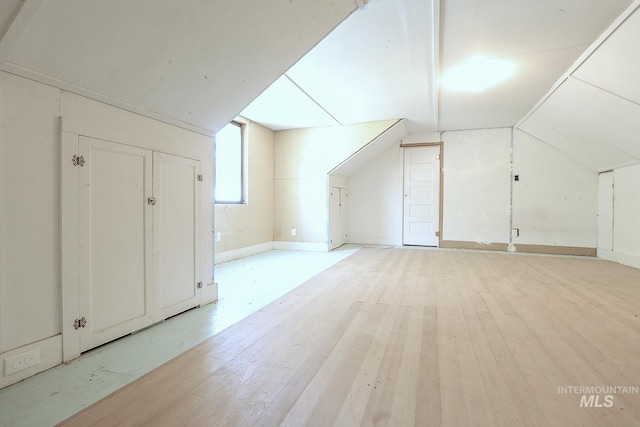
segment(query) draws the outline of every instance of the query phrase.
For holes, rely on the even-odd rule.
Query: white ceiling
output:
[[[402,140],[410,134],[406,120],[402,119],[394,123],[365,145],[330,171],[329,174],[346,177],[349,177],[368,164],[376,159],[388,149],[393,146],[397,146],[398,142]]]
[[[244,0],[222,1],[194,0],[2,0],[0,11],[0,67],[5,70],[149,116],[207,133],[218,131],[270,84],[358,7],[355,0],[274,0],[264,1]]]
[[[519,123],[518,128],[564,153],[581,163],[597,171],[604,171],[640,162],[640,145],[637,138],[640,133],[640,62],[640,1],[636,0],[590,48],[581,58]]]
[[[247,117],[277,130],[300,127],[345,124],[385,119],[406,118],[413,132],[513,126],[529,111],[583,52],[629,4],[630,0],[539,0],[535,1],[475,0],[371,0],[348,18],[242,112]],[[438,83],[440,74],[479,53],[491,58],[501,58],[513,61],[517,68],[515,75],[504,83],[479,93],[470,93],[441,90]],[[297,113],[313,109],[314,114],[299,119]],[[295,98],[289,97],[292,91],[298,91]]]
[[[320,126],[404,118],[412,132],[513,126],[527,114],[584,51],[632,1],[628,0],[371,0],[359,10],[362,0],[265,0],[261,1],[151,0],[2,0],[0,11],[0,65],[2,69],[146,115],[206,133],[214,133],[241,111],[246,117],[276,129]],[[514,77],[479,94],[440,90],[439,75],[477,53],[513,61],[518,66]],[[599,65],[579,72],[585,75],[600,74]],[[615,81],[615,75],[601,78]]]
[[[433,14],[431,2],[411,0],[370,0],[366,6],[354,13],[288,71],[280,80],[243,111],[242,115],[276,129],[296,128],[307,122],[297,122],[295,112],[315,108],[323,113],[313,125],[345,124],[410,117],[424,127],[434,127],[436,121],[432,101],[434,93],[432,93],[434,72],[433,53],[430,49],[434,42],[433,33]],[[295,88],[302,96],[292,100],[283,91],[284,81],[287,87]]]

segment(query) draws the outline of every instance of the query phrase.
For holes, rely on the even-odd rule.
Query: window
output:
[[[219,204],[240,204],[244,203],[244,181],[243,177],[244,151],[244,125],[233,120],[215,135],[215,165],[216,169],[215,194],[215,202]]]

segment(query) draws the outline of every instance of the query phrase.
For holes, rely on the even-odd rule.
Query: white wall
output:
[[[402,245],[403,197],[403,151],[398,144],[386,150],[383,154],[348,178],[349,197],[348,221],[348,242],[362,244]]]
[[[254,122],[246,122],[246,141],[247,157],[246,174],[248,195],[246,204],[228,204],[215,206],[215,233],[221,233],[221,240],[215,244],[216,254],[226,253],[232,255],[231,251],[235,251],[249,247],[260,247],[273,241],[274,213],[274,152],[275,132]],[[226,255],[219,255],[215,261],[227,260]]]
[[[513,161],[514,174],[519,174],[520,181],[513,183],[513,208],[511,205],[511,129],[493,129],[451,132],[444,133],[443,226],[443,239],[447,247],[487,247],[483,244],[502,244],[495,249],[507,249],[506,244],[510,243],[510,216],[513,209],[513,227],[520,229],[520,236],[512,239],[512,250],[549,252],[558,251],[569,251],[566,247],[594,249],[597,243],[597,173],[567,157],[562,153],[519,131],[514,132]],[[402,150],[397,144],[375,160],[349,177],[349,243],[402,245],[402,211],[403,167]],[[411,142],[421,142],[416,137]]]
[[[274,241],[291,243],[291,247],[305,247],[316,250],[327,247],[328,237],[328,218],[327,173],[359,149],[391,126],[396,121],[384,121],[353,125],[292,130],[276,132],[275,141],[275,214]],[[296,236],[291,235],[291,228],[296,228]]]
[[[60,155],[59,138],[60,90],[5,73],[0,71],[0,326],[0,353],[46,338],[60,334],[60,208],[59,197]]]
[[[41,364],[7,377],[0,375],[0,388],[60,363],[62,356],[61,322],[65,322],[61,306],[70,302],[61,298],[61,288],[68,262],[63,259],[61,245],[65,238],[62,233],[63,226],[73,230],[74,224],[63,223],[61,195],[74,190],[61,187],[61,138],[86,135],[198,159],[204,176],[201,203],[203,223],[201,241],[201,274],[207,284],[212,281],[212,247],[210,218],[212,214],[212,146],[210,138],[128,112],[4,72],[0,72],[0,354],[0,360],[33,348],[41,348]],[[70,155],[62,160],[70,162]]]
[[[518,130],[514,130],[513,174],[519,176],[519,181],[513,183],[513,227],[520,229],[520,236],[512,238],[514,244],[525,244],[593,248],[597,248],[597,210],[598,176],[597,172],[581,164],[555,149]]]
[[[511,128],[445,132],[442,137],[444,142],[443,201],[443,231],[442,240],[484,243],[509,243],[510,214]]]

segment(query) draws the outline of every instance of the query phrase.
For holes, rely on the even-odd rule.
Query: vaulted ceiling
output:
[[[640,55],[637,41],[640,34],[639,0],[266,0],[262,1],[148,0],[4,0],[0,9],[0,69],[207,134],[213,134],[239,113],[276,130],[403,118],[412,133],[514,126],[597,170],[639,161],[640,147],[630,137],[638,134]],[[512,75],[502,82],[478,92],[447,88],[441,83],[446,74],[476,55],[507,61],[515,68]]]
[[[541,0],[537,1],[515,0],[370,0],[366,6],[349,17],[250,105],[242,114],[276,129],[283,129],[315,125],[346,124],[383,119],[407,118],[412,132],[513,126],[531,109],[562,75],[628,5],[629,0]],[[471,92],[442,88],[440,82],[442,75],[475,55],[508,60],[516,67],[514,75],[502,83],[481,92]]]

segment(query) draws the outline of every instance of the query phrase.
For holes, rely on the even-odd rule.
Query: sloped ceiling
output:
[[[595,170],[604,171],[640,161],[640,145],[637,138],[640,133],[640,56],[640,5],[636,1],[587,51],[555,86],[518,125],[519,129],[554,147]]]
[[[2,69],[163,120],[189,126],[205,133],[215,132],[231,119],[286,70],[357,8],[355,0],[273,0],[265,1],[237,0],[224,2],[199,0],[113,0],[109,1],[97,0],[3,0],[0,26],[0,62]]]
[[[441,69],[444,72],[478,51],[492,58],[501,58],[513,61],[516,67],[515,75],[503,83],[478,94],[468,94],[443,90],[440,99],[440,130],[449,130],[513,126],[549,89],[552,85],[627,5],[629,1],[571,0],[513,1],[456,0],[444,2],[442,21],[443,43]]]
[[[424,0],[370,0],[365,7],[353,14],[298,62],[274,85],[252,103],[241,114],[277,130],[297,128],[306,123],[297,119],[296,112],[313,109],[322,113],[311,126],[346,124],[410,117],[416,127],[435,128],[437,119],[433,103],[436,96],[434,83],[434,11],[432,2]],[[284,92],[285,86],[297,89],[301,96],[293,100]]]
[[[354,13],[288,71],[282,81],[270,88],[244,111],[243,115],[275,129],[284,129],[309,126],[309,122],[298,121],[294,112],[313,108],[319,115],[315,125],[342,124],[393,118],[406,118],[412,132],[425,132],[514,126],[625,8],[631,1],[571,0],[510,1],[498,0],[370,0],[364,8]],[[516,67],[516,73],[503,84],[475,93],[442,89],[439,83],[442,74],[476,54],[510,60]],[[291,100],[281,88],[285,86],[299,91],[300,97]]]
[[[409,129],[405,119],[397,121],[391,126],[333,169],[328,174],[349,177],[366,165],[377,158],[387,150],[409,135]]]
[[[404,119],[412,134],[452,130],[516,126],[523,131],[564,152],[598,171],[639,161],[640,154],[637,142],[640,98],[640,18],[635,12],[640,0],[516,0],[265,0],[261,1],[151,0],[4,0],[0,9],[0,69],[210,135],[242,111],[248,118],[276,129],[283,129],[384,120]],[[513,77],[485,91],[472,93],[441,88],[441,76],[476,53],[508,60],[517,66]]]

